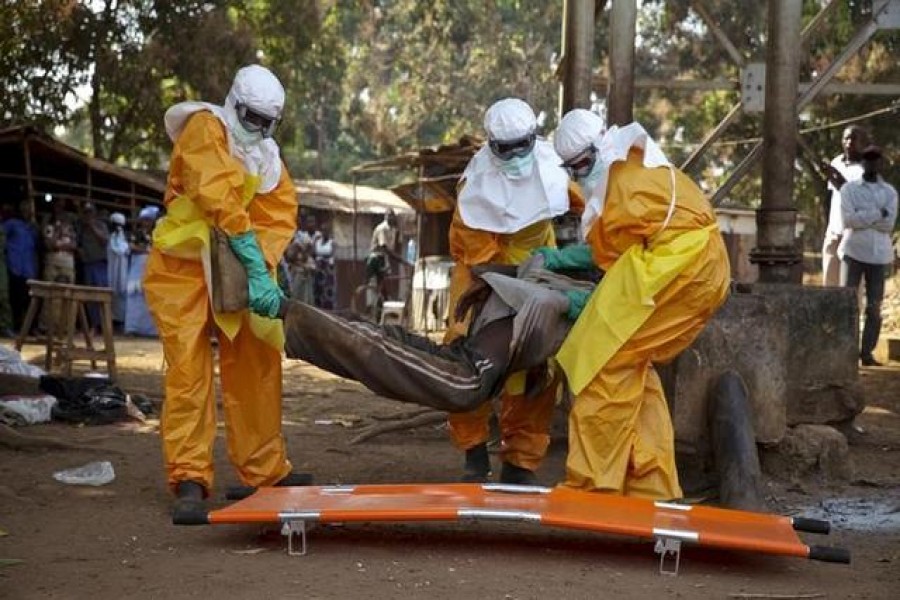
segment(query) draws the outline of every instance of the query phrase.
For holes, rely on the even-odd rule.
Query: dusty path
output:
[[[660,577],[651,543],[544,529],[535,526],[483,523],[464,525],[384,524],[318,528],[310,535],[310,554],[302,558],[285,556],[281,535],[252,526],[179,528],[168,524],[169,499],[163,490],[158,437],[154,424],[81,428],[54,424],[28,428],[28,432],[80,444],[102,435],[104,445],[121,452],[109,457],[118,473],[115,482],[100,488],[69,487],[52,480],[52,472],[98,459],[97,453],[72,450],[21,452],[0,449],[0,528],[8,534],[0,538],[0,558],[22,559],[22,563],[0,568],[0,598],[31,599],[168,598],[499,598],[736,598],[759,594],[805,597],[887,599],[900,597],[900,365],[863,371],[863,378],[870,406],[860,420],[868,432],[852,450],[856,466],[855,483],[832,489],[813,481],[768,483],[769,502],[781,513],[812,512],[835,520],[835,531],[826,542],[851,548],[854,560],[851,566],[687,548],[679,577]],[[318,483],[422,482],[454,480],[460,460],[439,425],[386,434],[358,445],[348,443],[373,416],[409,411],[413,407],[377,398],[364,389],[298,362],[285,367],[285,432],[296,467],[314,472]],[[159,345],[154,341],[123,340],[118,344],[124,388],[159,399],[161,381]],[[552,485],[561,476],[564,450],[556,443],[539,474],[542,483]],[[236,482],[219,447],[219,489]]]

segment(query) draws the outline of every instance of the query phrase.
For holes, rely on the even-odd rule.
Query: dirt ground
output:
[[[768,481],[768,500],[774,512],[832,519],[834,532],[827,538],[803,534],[808,543],[842,546],[852,550],[852,566],[686,547],[678,577],[661,576],[651,542],[540,528],[536,525],[490,523],[448,524],[380,524],[319,527],[310,533],[307,557],[288,557],[279,531],[255,526],[176,527],[169,523],[170,502],[163,480],[157,422],[81,427],[53,424],[33,426],[21,431],[82,444],[92,450],[0,451],[0,559],[18,559],[22,562],[0,568],[0,597],[20,599],[139,598],[479,598],[502,599],[551,598],[900,598],[900,363],[860,371],[869,406],[858,421],[867,431],[851,448],[856,471],[852,482],[831,488],[814,481]],[[349,441],[376,418],[408,412],[416,407],[378,398],[363,388],[299,362],[285,362],[284,430],[294,467],[314,473],[318,484],[431,482],[456,480],[461,460],[440,424],[386,434],[353,446]],[[122,388],[161,401],[161,356],[158,341],[121,338],[117,342]],[[114,482],[98,488],[64,485],[52,479],[53,472],[96,460],[111,460],[117,473]],[[541,483],[552,486],[563,476],[564,440],[556,440],[539,475]],[[222,489],[237,482],[221,444],[217,449],[217,488],[214,504],[223,505]],[[25,358],[39,362],[40,348],[26,347]]]

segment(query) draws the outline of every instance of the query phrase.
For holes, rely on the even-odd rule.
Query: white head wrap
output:
[[[126,225],[126,219],[125,215],[119,212],[113,212],[109,217],[109,221],[114,224],[122,226]]]
[[[283,86],[274,74],[266,68],[259,65],[251,65],[242,68],[237,72],[225,102],[226,108],[233,108],[236,103],[242,103],[260,114],[273,119],[280,119],[282,115],[285,101],[285,92]]]
[[[165,117],[166,130],[171,140],[176,141],[190,116],[197,112],[206,110],[212,112],[227,126],[231,154],[243,163],[249,173],[260,178],[258,192],[267,193],[276,187],[280,179],[282,166],[278,144],[271,138],[258,138],[249,142],[242,140],[241,131],[242,126],[238,120],[235,103],[240,102],[257,112],[273,118],[281,118],[285,100],[284,88],[272,72],[259,65],[251,65],[238,70],[224,106],[203,102],[185,102],[177,104],[167,111]]]
[[[515,233],[534,223],[563,214],[569,210],[568,175],[560,165],[561,161],[549,141],[538,138],[533,151],[535,162],[534,167],[527,176],[511,179],[501,172],[493,155],[487,145],[483,146],[469,162],[462,177],[463,185],[458,197],[458,206],[461,218],[468,227],[504,234]]]
[[[601,139],[606,130],[606,124],[604,119],[598,115],[585,109],[577,108],[567,113],[561,120],[554,136],[554,146],[556,151],[564,161],[569,161],[583,152],[592,144],[598,148]]]
[[[496,102],[486,111],[484,119],[484,128],[490,138],[503,141],[519,139],[535,131],[537,124],[536,116],[532,108],[525,102],[517,98],[507,98]]]

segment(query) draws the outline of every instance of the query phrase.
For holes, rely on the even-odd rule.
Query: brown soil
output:
[[[56,423],[30,427],[21,431],[94,447],[96,451],[53,450],[21,452],[0,448],[0,532],[0,559],[21,559],[21,563],[0,568],[0,597],[21,599],[136,598],[498,598],[671,598],[803,597],[888,599],[900,597],[900,364],[861,371],[869,406],[858,421],[868,431],[851,448],[856,470],[853,482],[832,488],[815,481],[767,482],[771,509],[784,514],[813,514],[834,519],[834,530],[830,537],[804,536],[810,544],[829,544],[850,548],[854,558],[851,566],[687,547],[683,552],[679,577],[661,576],[651,542],[509,524],[383,524],[319,527],[309,535],[310,551],[306,557],[287,557],[279,531],[252,526],[175,527],[169,523],[170,500],[164,488],[156,423],[77,428]],[[319,484],[452,481],[458,476],[460,459],[440,425],[382,435],[355,446],[348,443],[372,419],[417,408],[378,398],[365,389],[299,362],[285,363],[285,434],[296,469],[313,472]],[[122,388],[161,401],[161,352],[156,340],[118,340]],[[116,481],[98,488],[63,485],[51,478],[54,471],[106,458],[116,467]],[[565,445],[556,442],[539,474],[541,483],[552,486],[562,475]],[[218,492],[237,482],[221,446],[217,450]],[[26,349],[26,359],[40,358],[40,349]]]

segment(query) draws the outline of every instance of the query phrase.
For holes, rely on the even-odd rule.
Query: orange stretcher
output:
[[[655,551],[660,554],[660,571],[666,573],[677,573],[682,541],[708,547],[733,549],[843,563],[850,563],[849,552],[840,548],[806,545],[795,532],[828,533],[831,526],[826,521],[656,501],[595,493],[560,487],[553,488],[496,484],[401,484],[395,485],[321,486],[282,488],[261,488],[245,498],[224,508],[181,520],[180,524],[215,524],[278,523],[288,538],[289,554],[306,554],[306,523],[386,522],[490,520],[534,522],[545,526],[638,537],[655,541]],[[302,547],[296,552],[293,545],[295,534],[301,535]],[[674,559],[674,570],[666,568]]]

